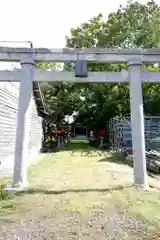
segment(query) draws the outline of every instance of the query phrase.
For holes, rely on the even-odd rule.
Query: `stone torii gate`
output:
[[[131,50],[127,49],[123,50],[115,49],[100,49],[96,48],[80,50],[82,49],[51,49],[37,48],[33,49],[23,48],[8,48],[0,47],[0,61],[12,61],[21,63],[21,69],[12,71],[0,71],[0,81],[11,81],[16,82],[20,81],[19,100],[19,105],[17,123],[16,141],[13,178],[12,183],[12,189],[21,189],[27,185],[27,168],[26,163],[28,159],[29,120],[30,116],[29,105],[33,91],[32,86],[32,82],[61,82],[63,81],[75,83],[83,82],[98,83],[117,83],[128,82],[130,91],[131,120],[132,128],[132,144],[134,151],[134,184],[146,188],[148,187],[145,152],[144,122],[143,109],[142,86],[142,81],[150,83],[155,83],[160,82],[160,73],[156,72],[146,72],[141,71],[141,65],[147,63],[160,63],[160,49],[135,49]],[[82,63],[82,68],[76,76],[74,72],[60,72],[40,70],[36,69],[35,64],[36,61],[70,62],[69,61]],[[124,62],[128,64],[128,71],[124,70],[120,72],[85,72],[85,64],[83,64],[89,62],[99,62],[122,63]]]

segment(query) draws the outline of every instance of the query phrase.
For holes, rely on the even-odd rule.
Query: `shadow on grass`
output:
[[[124,165],[125,164],[132,166],[131,165],[126,159],[125,161],[125,157],[123,153],[117,152],[119,153],[115,152],[117,153],[110,153],[110,156],[107,156],[97,161],[100,162],[111,162],[120,164]]]
[[[10,224],[14,224],[16,222],[9,219],[4,218],[0,218],[0,223],[4,224],[5,223]],[[6,214],[5,215],[6,217]]]
[[[123,165],[128,165],[128,166],[133,168],[133,166],[130,161],[126,160],[125,157],[124,153],[117,152],[115,153],[111,153],[110,156],[102,158],[103,159],[98,160],[98,162],[110,162]],[[159,180],[159,176],[160,174],[153,172],[148,170],[148,176],[153,177],[151,178],[155,178]]]
[[[70,144],[66,146],[59,148],[51,149],[46,152],[49,153],[64,152],[66,151],[71,152],[71,156],[74,156],[75,153],[79,153],[81,157],[90,157],[101,156],[105,156],[109,153],[105,150],[107,149],[99,149],[94,147],[90,145],[89,146],[89,142],[85,140],[72,140]]]
[[[89,145],[88,141],[82,140],[74,140],[76,141],[72,141],[68,146],[57,149],[56,148],[56,152],[63,152],[67,151],[71,152],[71,156],[74,156],[75,153],[79,153],[81,157],[90,157],[101,156],[105,156],[107,152],[105,151],[107,150],[101,150]]]
[[[108,188],[97,188],[81,189],[74,189],[58,190],[47,190],[39,188],[32,188],[22,191],[14,193],[18,196],[24,195],[27,194],[41,194],[39,193],[44,194],[59,195],[69,193],[85,193],[98,192],[102,193],[109,192],[118,191],[122,190],[126,188],[130,188],[133,186],[125,186],[119,185],[119,186]]]
[[[90,151],[94,149],[96,149],[91,146],[90,146],[88,141],[84,140],[72,140],[71,143],[66,146],[60,147],[61,148],[54,147],[56,148],[46,150],[45,154],[46,153],[51,153],[65,151],[80,151],[78,152],[85,151]]]

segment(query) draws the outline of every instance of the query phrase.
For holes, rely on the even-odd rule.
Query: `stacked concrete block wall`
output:
[[[122,118],[124,119],[119,118],[115,118],[111,120],[109,126],[109,133],[112,146],[116,149],[123,149],[132,148],[132,140],[131,127],[131,123],[130,118]],[[145,135],[146,150],[150,150],[151,147],[152,149],[153,143],[152,145],[153,140],[160,138],[160,116],[146,116],[148,117],[144,117]]]
[[[17,116],[19,97],[19,83],[4,82],[3,84],[1,81],[0,86],[0,154],[1,168],[12,169],[14,162],[15,145],[16,137],[17,120]],[[34,97],[32,97],[31,104],[30,108],[31,108],[30,130],[29,149],[30,156],[29,157],[29,162],[35,158],[37,154],[41,147],[42,131],[42,120],[38,115]]]

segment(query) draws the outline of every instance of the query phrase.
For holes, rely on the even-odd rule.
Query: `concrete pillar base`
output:
[[[28,187],[30,185],[27,183],[18,183],[20,184],[12,185],[7,185],[5,188],[6,191],[16,191],[14,192],[22,191]]]
[[[148,184],[144,185],[145,184],[135,184],[135,183],[132,185],[138,189],[147,190],[147,191],[151,190],[150,186]]]

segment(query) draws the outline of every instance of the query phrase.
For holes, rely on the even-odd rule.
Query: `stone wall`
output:
[[[19,83],[14,83],[8,82],[4,83],[0,82],[0,152],[1,170],[4,169],[10,169],[10,171],[13,167],[14,161],[15,146],[16,136],[17,111],[18,109],[19,95]],[[34,98],[32,98],[31,105],[31,109],[30,130],[29,153],[30,154],[29,161],[29,162],[35,158],[37,154],[41,147],[42,131],[42,119],[38,116]]]

